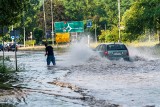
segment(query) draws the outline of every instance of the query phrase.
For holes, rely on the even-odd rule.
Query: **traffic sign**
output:
[[[20,34],[20,31],[18,30],[14,30],[10,31],[10,36],[13,41],[15,38],[18,39]]]
[[[46,31],[46,34],[47,38],[51,38],[52,37],[51,32],[52,31]]]
[[[15,36],[15,31],[13,30],[14,31],[10,31],[10,36]]]
[[[14,40],[14,36],[11,36],[11,39]]]
[[[54,24],[55,32],[57,33],[70,32],[84,32],[84,26],[83,21],[69,21],[67,22],[55,22]]]
[[[87,26],[88,28],[92,26],[92,21],[88,20],[90,21],[87,21]]]
[[[70,34],[68,33],[56,33],[56,39],[55,37],[56,43],[64,43],[67,42],[65,43],[70,42]]]

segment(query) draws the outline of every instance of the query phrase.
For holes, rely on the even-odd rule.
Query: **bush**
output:
[[[0,89],[6,89],[4,90],[8,89],[12,89],[12,85],[7,81],[9,81],[14,79],[13,74],[12,76],[13,72],[12,67],[7,67],[5,64],[4,67],[2,63],[0,63]]]

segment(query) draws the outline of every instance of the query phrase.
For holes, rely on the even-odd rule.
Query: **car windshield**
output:
[[[107,49],[110,50],[127,50],[126,46],[122,44],[109,44],[111,45],[107,45]]]

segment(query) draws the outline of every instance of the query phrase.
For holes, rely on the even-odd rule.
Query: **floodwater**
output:
[[[120,107],[143,107],[149,105],[159,107],[160,93],[160,85],[159,81],[160,69],[160,59],[159,54],[157,51],[149,49],[150,48],[141,49],[130,47],[128,47],[132,61],[128,62],[122,60],[116,61],[110,61],[99,57],[87,46],[80,44],[76,44],[67,52],[60,53],[57,51],[55,52],[56,60],[57,65],[53,67],[46,67],[46,57],[44,56],[44,52],[40,51],[32,52],[34,51],[26,52],[19,52],[18,59],[18,64],[20,71],[16,73],[16,77],[18,78],[18,82],[13,83],[13,85],[22,89],[14,96],[9,96],[1,103],[8,103],[14,105],[17,107],[104,107],[108,107],[108,102],[114,104],[123,105]],[[48,82],[51,82],[55,80],[59,80],[71,83],[76,85],[84,89],[85,94],[92,98],[85,101],[81,100],[82,94],[76,92],[68,88],[56,86]],[[11,61],[14,62],[14,58],[11,57]],[[113,105],[109,107],[117,107],[119,106]]]
[[[52,84],[47,83],[51,82],[60,78],[64,76],[69,70],[63,68],[59,63],[60,62],[64,60],[57,57],[56,58],[57,65],[55,66],[47,67],[46,62],[46,57],[44,56],[44,52],[40,51],[42,52],[18,52],[18,66],[20,70],[21,71],[16,73],[16,77],[18,78],[18,82],[12,84],[15,85],[13,86],[20,87],[21,91],[15,94],[18,94],[14,96],[8,96],[5,100],[0,102],[5,104],[7,104],[5,103],[11,104],[17,107],[83,107],[87,107],[87,103],[86,105],[80,98],[83,96],[78,93],[77,93],[70,89],[63,87],[55,86]],[[15,62],[14,61],[14,57],[10,57],[11,61]],[[57,54],[56,51],[55,54]],[[9,105],[5,106],[8,107],[8,106]]]

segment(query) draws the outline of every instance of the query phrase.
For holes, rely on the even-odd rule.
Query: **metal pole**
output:
[[[52,33],[51,31],[52,39],[52,43],[54,46],[54,38],[53,25],[53,7],[52,0],[51,1],[51,11],[52,23]]]
[[[76,44],[78,41],[78,36],[76,31]]]
[[[24,48],[25,46],[25,26],[24,28]]]
[[[44,0],[43,1],[43,7],[44,19],[44,25],[45,29],[44,27],[46,41],[47,41],[46,28],[46,23],[45,10],[45,5]]]
[[[14,33],[15,33],[14,41],[15,39],[15,61],[16,71],[18,71],[17,62],[17,54],[16,41],[16,35],[17,37],[16,33],[17,35],[16,31],[16,29]]]
[[[119,18],[118,22],[118,26],[119,34],[119,38],[118,42],[121,42],[121,38],[120,25],[120,0],[118,0],[118,20]]]
[[[24,22],[25,18],[24,20],[25,12],[24,10],[23,13],[23,27],[24,33],[23,31],[24,35],[24,48],[25,46],[25,26]]]
[[[3,44],[3,71],[4,69],[4,27],[2,28],[3,30],[2,36]]]
[[[13,40],[12,38],[12,45],[14,41]],[[12,26],[12,32],[13,30],[13,24]]]
[[[95,23],[95,41],[97,45],[97,37],[96,30],[97,28]]]
[[[90,35],[88,35],[88,47],[90,47]]]

